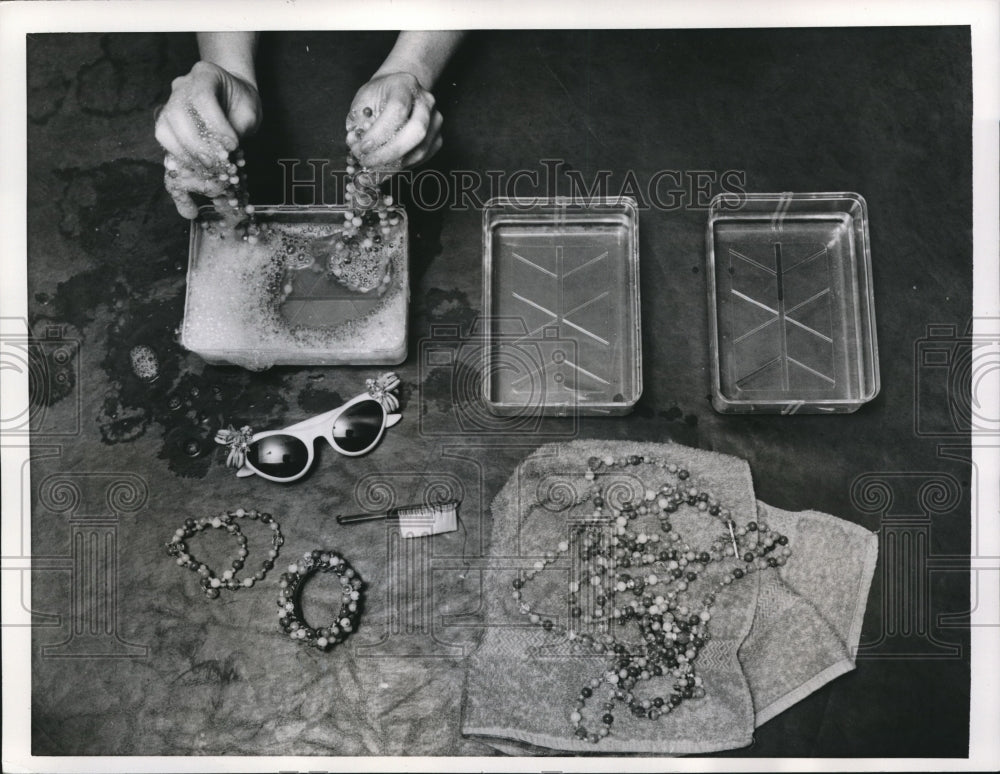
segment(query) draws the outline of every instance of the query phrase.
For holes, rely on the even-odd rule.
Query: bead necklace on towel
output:
[[[699,654],[710,637],[709,624],[717,593],[751,573],[784,565],[791,554],[787,537],[769,529],[765,523],[752,521],[738,527],[729,511],[702,487],[693,485],[686,467],[661,458],[635,455],[624,457],[590,457],[584,477],[590,483],[618,469],[647,465],[672,476],[657,489],[646,489],[641,498],[625,497],[595,482],[580,496],[541,499],[532,507],[565,510],[590,502],[594,510],[587,518],[571,527],[569,537],[513,582],[513,595],[527,619],[550,634],[567,640],[575,651],[606,655],[605,669],[582,687],[568,718],[577,737],[595,744],[610,733],[616,707],[621,703],[636,717],[654,720],[678,708],[686,700],[705,696],[703,681],[694,669]],[[568,626],[534,612],[524,593],[536,576],[564,555],[577,558],[580,576],[568,583]],[[674,529],[669,518],[682,507],[690,507],[725,528],[704,550],[692,549]],[[729,564],[698,604],[680,597],[704,578],[709,565],[725,561]],[[582,715],[588,701],[604,684],[608,688],[598,722],[588,730]],[[662,676],[673,678],[671,689],[663,695],[642,697],[636,692],[641,683]],[[662,534],[635,529],[634,521],[649,514],[658,519]],[[635,622],[639,639],[623,640],[625,626]],[[582,630],[583,626],[597,629],[596,635]],[[616,493],[623,502],[612,503]]]

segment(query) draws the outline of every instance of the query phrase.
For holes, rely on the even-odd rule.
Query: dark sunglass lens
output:
[[[290,478],[302,472],[308,463],[309,451],[305,443],[296,437],[288,435],[272,435],[259,440],[251,444],[247,451],[247,460],[258,471],[277,478]]]
[[[384,416],[384,412],[380,404],[373,400],[367,400],[349,407],[334,421],[333,434],[336,444],[342,449],[349,452],[359,452],[369,447],[376,439],[382,427]]]

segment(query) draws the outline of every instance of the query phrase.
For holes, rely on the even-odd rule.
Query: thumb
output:
[[[229,123],[240,138],[254,132],[259,127],[261,120],[261,105],[259,95],[255,86],[249,82],[226,72],[226,82],[222,85],[225,91],[226,107],[226,112]]]
[[[261,122],[261,117],[259,107],[251,108],[241,105],[235,109],[231,109],[229,115],[230,123],[240,138],[254,133],[258,128]]]

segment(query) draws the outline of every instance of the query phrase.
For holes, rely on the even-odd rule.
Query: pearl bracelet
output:
[[[277,601],[280,629],[293,639],[325,651],[344,641],[356,629],[362,605],[363,581],[351,565],[338,552],[327,550],[314,550],[303,555],[302,560],[288,566],[288,572],[282,574],[279,583],[282,591]],[[301,605],[302,588],[306,580],[317,572],[333,572],[338,576],[341,587],[341,605],[335,620],[325,627],[313,628],[304,621]]]

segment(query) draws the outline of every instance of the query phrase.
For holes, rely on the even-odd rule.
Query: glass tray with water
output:
[[[256,207],[259,236],[251,242],[223,226],[211,207],[205,207],[192,225],[184,319],[181,331],[182,344],[211,363],[229,363],[257,371],[275,365],[314,365],[397,364],[405,360],[407,348],[407,322],[409,291],[407,226],[404,210],[396,209],[400,221],[380,244],[360,255],[341,254],[333,261],[333,247],[347,209],[328,206]]]

